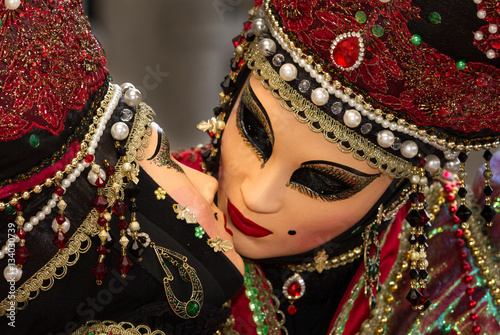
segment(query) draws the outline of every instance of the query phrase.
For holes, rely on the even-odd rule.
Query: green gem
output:
[[[265,325],[261,325],[257,327],[256,331],[258,335],[267,335],[269,332],[269,328]]]
[[[10,215],[14,215],[16,214],[16,210],[15,209],[12,205],[8,203],[7,205],[6,203],[5,209],[4,209],[7,214]]]
[[[371,294],[370,305],[371,309],[374,309],[376,306],[376,299],[373,293]]]
[[[463,70],[465,69],[467,65],[466,61],[462,59],[463,60],[458,60],[456,63],[456,68],[459,70]]]
[[[440,24],[441,22],[441,15],[439,13],[435,12],[431,12],[429,15],[429,19],[431,23],[436,24]]]
[[[367,19],[367,17],[366,15],[363,11],[359,11],[355,13],[355,18],[357,22],[362,24],[366,23]]]
[[[198,226],[195,229],[195,236],[200,239],[202,238],[205,233],[205,232],[203,228],[204,227]]]
[[[29,139],[29,144],[30,142],[31,147],[36,148],[40,145],[40,141],[39,137],[35,134],[32,134]]]
[[[262,311],[254,313],[253,318],[254,322],[259,326],[264,324],[263,323],[265,319],[265,315]]]
[[[382,37],[384,34],[384,28],[379,25],[377,25],[372,27],[372,32],[374,36],[378,37]]]
[[[500,198],[497,198],[495,202],[493,203],[493,207],[497,213],[500,213]]]
[[[261,302],[259,300],[255,299],[253,299],[249,304],[250,310],[253,311],[260,310],[261,308]]]
[[[198,303],[199,302],[193,301],[195,300],[191,300],[187,303],[186,308],[186,313],[190,316],[192,317],[197,315],[199,311],[200,307]]]
[[[452,329],[452,328],[451,324],[446,324],[441,327],[441,333],[444,334],[450,334]]]
[[[0,19],[0,27],[2,27],[3,23]]]
[[[416,34],[414,34],[411,38],[411,43],[416,46],[419,46],[422,42],[422,37],[420,35]]]
[[[373,278],[375,278],[379,271],[379,266],[376,262],[375,264],[371,264],[369,267],[369,275]]]

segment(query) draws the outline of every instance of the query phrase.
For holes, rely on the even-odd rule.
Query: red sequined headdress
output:
[[[0,141],[9,141],[19,138],[33,129],[44,129],[56,136],[62,131],[68,110],[81,110],[86,103],[91,93],[103,84],[107,71],[105,67],[106,62],[102,48],[92,34],[79,0],[33,0],[31,1],[5,1],[0,6],[1,25],[0,30],[0,80],[2,87],[0,91]]]

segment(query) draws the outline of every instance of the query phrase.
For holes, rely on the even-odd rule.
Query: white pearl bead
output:
[[[428,172],[433,173],[437,172],[441,167],[440,164],[440,159],[435,155],[429,155],[425,157],[425,165],[424,167]]]
[[[351,128],[354,128],[360,125],[362,119],[360,114],[357,110],[351,109],[346,111],[344,115],[343,120],[346,125]]]
[[[484,19],[486,16],[486,11],[482,9],[477,12],[477,17],[481,19]]]
[[[129,134],[129,127],[123,122],[116,122],[111,128],[111,134],[114,139],[120,141],[126,139]]]
[[[308,72],[310,72],[312,70],[312,66],[309,64],[308,64],[303,68]]]
[[[142,99],[142,95],[140,91],[134,88],[131,88],[126,91],[124,95],[124,99],[126,104],[132,107],[138,106],[141,103]]]
[[[411,175],[410,180],[411,183],[414,184],[419,184],[420,180],[420,176],[418,175],[413,175],[415,174]]]
[[[95,186],[97,186],[96,183],[99,175],[105,182],[106,178],[106,175],[103,169],[100,169],[98,174],[92,170],[88,172],[87,179],[89,182],[89,183]]]
[[[354,106],[356,103],[355,99],[350,98],[347,102],[348,102],[349,106],[354,107]]]
[[[22,276],[22,269],[17,265],[7,265],[7,266],[4,270],[4,278],[8,281],[12,281],[17,282]]]
[[[42,209],[42,211],[45,215],[49,215],[51,212],[52,210],[53,209],[48,206],[44,206]]]
[[[479,4],[483,1],[481,0],[474,0],[474,3]]]
[[[0,259],[3,259],[4,257],[4,255],[1,251],[0,253]]]
[[[418,148],[417,144],[414,141],[408,140],[404,142],[403,142],[400,150],[402,155],[406,158],[411,158],[415,157],[418,153]]]
[[[127,162],[128,163],[124,163],[123,166],[123,168],[125,172],[130,172],[132,170],[132,166],[131,164]]]
[[[274,41],[270,39],[266,38],[260,41],[258,46],[259,48],[260,53],[265,56],[273,55],[276,51],[276,45]]]
[[[395,131],[398,129],[398,124],[394,122],[390,122],[389,127],[390,130]]]
[[[67,189],[68,188],[71,186],[71,182],[67,179],[64,179],[61,183],[61,185],[62,187]]]
[[[120,84],[120,89],[121,87],[122,91],[126,91],[127,89],[134,88],[135,90],[135,86],[131,83],[127,82]]]
[[[14,239],[15,243],[19,243],[20,239],[18,235],[16,234],[14,237]]]
[[[496,34],[498,30],[498,26],[495,24],[490,24],[488,27],[488,32],[492,34]]]
[[[63,233],[67,233],[70,227],[70,221],[66,218],[65,222],[63,224],[59,225],[55,218],[52,222],[52,228],[54,232],[56,232],[60,229],[58,228],[61,227]]]
[[[3,246],[1,250],[3,252],[1,253],[8,254],[9,252],[9,247],[7,244]]]
[[[34,217],[31,217],[29,222],[34,226],[38,224],[39,222],[39,220],[35,217],[37,216],[32,216]]]
[[[460,161],[457,157],[456,159],[452,160],[449,161],[444,164],[444,169],[452,173],[456,173],[459,171],[460,165]]]
[[[379,115],[375,117],[375,122],[379,124],[383,121],[383,117]]]
[[[310,71],[310,76],[313,78],[317,78],[318,73],[317,72],[317,71],[313,69],[313,70]]]
[[[95,148],[91,147],[90,146],[87,150],[88,155],[89,154],[93,154],[91,155],[95,154]]]
[[[484,37],[484,36],[483,32],[478,30],[478,31],[475,32],[474,35],[475,40],[479,41],[483,39]]]
[[[387,148],[393,145],[394,143],[394,135],[391,131],[387,130],[381,130],[377,135],[377,141],[380,146],[384,148]]]
[[[496,52],[493,50],[491,49],[487,51],[486,54],[487,58],[492,59],[496,57]]]
[[[5,5],[8,9],[12,10],[16,10],[20,5],[21,0],[5,0]]]
[[[133,231],[139,231],[140,229],[140,224],[136,221],[132,221],[129,225],[130,230]]]
[[[251,28],[252,32],[257,36],[267,31],[267,27],[265,22],[264,19],[260,18],[258,18],[253,20]]]
[[[26,223],[23,228],[25,228],[23,229],[27,232],[29,232],[33,229],[33,225],[30,223]]]
[[[43,221],[45,218],[45,214],[41,211],[40,211],[36,214],[36,218],[40,221]]]
[[[304,67],[306,66],[306,60],[301,58],[301,60],[299,62],[299,66]]]
[[[295,79],[296,79],[297,75],[298,72],[296,67],[292,64],[291,63],[287,63],[280,67],[279,73],[280,77],[286,81],[291,81]]]
[[[71,173],[68,177],[68,180],[72,183],[76,181],[76,177],[72,174]]]
[[[384,3],[388,3],[392,0],[380,0],[380,2]]]
[[[311,99],[313,103],[319,106],[323,106],[324,105],[328,102],[329,98],[329,96],[328,91],[321,87],[313,90],[311,94]]]
[[[51,207],[52,208],[56,207],[57,203],[56,200],[52,199],[48,201],[47,205]]]

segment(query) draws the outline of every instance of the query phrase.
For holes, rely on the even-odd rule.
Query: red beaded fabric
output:
[[[35,128],[45,129],[56,136],[63,128],[68,109],[81,110],[90,96],[103,82],[107,73],[105,66],[106,62],[102,48],[91,32],[89,24],[79,0],[32,0],[22,1],[19,9],[13,10],[8,9],[0,2],[0,17],[1,21],[0,34],[0,81],[2,88],[0,92],[0,142],[16,139]]]
[[[274,11],[283,28],[295,45],[303,50],[305,55],[313,55],[315,62],[322,64],[325,71],[363,95],[378,108],[421,126],[437,127],[461,137],[476,137],[473,133],[482,132],[482,136],[491,136],[500,132],[500,71],[499,67],[500,45],[499,34],[491,34],[487,31],[490,23],[477,17],[477,11],[483,8],[488,12],[487,21],[498,21],[499,0],[485,0],[480,7],[471,0],[452,1],[394,0],[387,1],[373,0],[350,1],[314,0],[272,0]],[[346,33],[359,33],[363,40],[365,50],[363,59],[358,67],[351,71],[346,70],[357,59],[360,48],[352,44],[357,42],[355,38],[339,43],[332,54],[330,50],[333,40]],[[480,50],[474,36],[474,31],[484,31],[484,39],[491,42]],[[491,47],[490,58],[484,52]],[[426,2],[425,10],[419,6]]]

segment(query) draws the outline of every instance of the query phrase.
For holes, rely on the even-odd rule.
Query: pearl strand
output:
[[[113,84],[112,87],[113,91],[113,95],[105,109],[104,113],[100,119],[93,135],[89,142],[89,145],[87,149],[87,154],[94,155],[99,142],[106,128],[107,123],[111,117],[113,112],[117,105],[122,94],[122,90],[119,85]],[[31,231],[37,224],[45,219],[57,205],[58,195],[54,193],[42,210],[38,212],[34,215],[23,225],[23,229],[27,232]],[[83,160],[68,174],[66,178],[61,181],[61,188],[62,186],[66,191],[76,179],[80,176],[84,169],[88,167],[90,163]],[[8,264],[4,271],[4,276],[6,280],[14,279],[14,281],[18,281],[22,275],[22,269],[17,265]],[[9,241],[0,249],[0,259],[4,258],[9,252]],[[15,243],[19,243],[19,237],[15,235]]]

